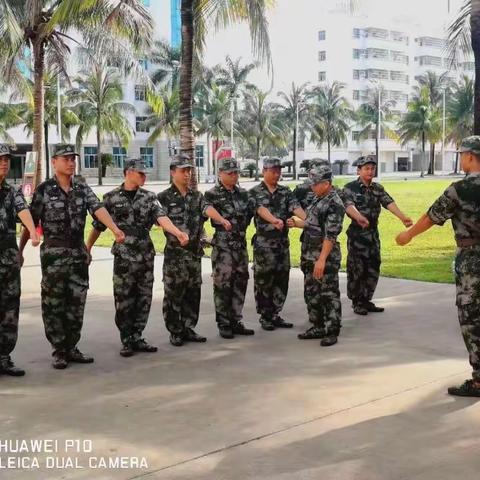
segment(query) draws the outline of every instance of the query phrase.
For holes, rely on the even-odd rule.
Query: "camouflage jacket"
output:
[[[395,200],[387,193],[382,185],[372,182],[370,186],[366,186],[358,177],[357,179],[345,185],[340,194],[346,209],[353,204],[359,212],[369,220],[370,224],[369,230],[376,229],[378,225],[378,220],[380,215],[381,207],[386,208]],[[357,232],[364,230],[353,219],[348,230]]]
[[[311,189],[309,182],[303,182],[305,183],[298,184],[293,191],[293,194],[297,201],[305,211],[309,205],[316,199],[315,195]]]
[[[215,233],[213,241],[213,245],[229,249],[246,245],[246,230],[253,216],[253,204],[246,190],[236,185],[232,191],[227,190],[221,183],[205,193],[205,211],[210,205],[214,208],[226,219],[232,224],[232,229],[229,233],[221,226],[212,221],[212,225],[215,229]]]
[[[170,233],[164,232],[167,240],[165,251],[167,252],[174,249],[180,253],[181,248],[199,255],[203,255],[203,250],[201,244],[204,223],[205,219],[204,215],[205,203],[203,195],[199,192],[188,189],[187,193],[184,197],[173,183],[169,188],[158,194],[158,199],[162,207],[174,225],[189,235],[189,242],[186,247],[181,247],[176,237]]]
[[[345,210],[344,205],[336,190],[332,190],[323,197],[317,197],[311,205],[307,207],[305,224],[303,233],[301,238],[302,242],[302,261],[317,261],[324,238],[336,243],[335,247],[339,249],[337,242],[337,236],[342,232]]]
[[[0,237],[16,235],[17,214],[23,210],[28,209],[28,205],[21,190],[10,185],[4,180],[0,185]]]
[[[155,253],[154,247],[149,234],[151,227],[156,224],[158,218],[166,215],[154,193],[139,187],[132,200],[125,192],[124,183],[122,185],[105,194],[103,201],[105,207],[112,217],[117,226],[125,233],[126,238],[123,244],[114,243],[112,247],[112,254],[136,261],[142,256],[154,257]],[[95,218],[92,223],[95,229],[103,232],[107,228]]]
[[[432,222],[438,225],[442,225],[451,218],[456,240],[476,239],[480,239],[480,173],[466,175],[465,179],[452,183],[438,199],[433,204],[428,211],[428,215]]]
[[[250,189],[249,193],[254,210],[254,220],[256,228],[256,242],[264,240],[275,239],[288,239],[288,229],[287,225],[282,231],[277,230],[273,225],[267,222],[260,217],[257,212],[259,207],[264,207],[274,216],[281,219],[286,223],[286,220],[292,216],[295,209],[300,208],[300,204],[294,196],[292,191],[287,187],[282,185],[278,185],[275,191],[271,194],[265,182],[261,182],[260,184]]]
[[[84,231],[87,212],[93,213],[103,206],[91,188],[85,183],[72,180],[70,192],[66,193],[57,182],[56,176],[40,184],[34,192],[30,209],[35,225],[41,222],[44,238],[47,243],[51,240],[56,241],[69,242],[73,245],[84,248]]]

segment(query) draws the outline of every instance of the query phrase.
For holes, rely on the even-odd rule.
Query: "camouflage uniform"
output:
[[[141,339],[148,320],[152,299],[152,293],[154,278],[154,268],[155,250],[149,234],[150,230],[160,216],[165,216],[165,212],[161,207],[154,193],[139,187],[132,200],[127,194],[123,184],[104,195],[103,203],[105,207],[118,227],[125,233],[125,243],[114,243],[110,252],[114,255],[113,280],[113,287],[116,311],[115,322],[119,330],[121,340],[123,345],[134,345]],[[93,225],[96,230],[103,231],[107,228],[95,218]]]
[[[464,179],[450,185],[428,210],[428,216],[434,224],[443,225],[447,220],[451,219],[458,247],[455,260],[456,302],[461,330],[469,355],[470,363],[473,369],[473,377],[476,381],[480,381],[480,173],[468,174]]]
[[[254,272],[254,290],[257,312],[264,319],[270,321],[274,320],[282,310],[288,291],[290,263],[288,228],[286,224],[287,219],[293,215],[293,211],[300,207],[291,190],[287,186],[278,185],[275,191],[271,194],[266,184],[264,182],[251,189],[249,193],[253,203],[255,214],[254,219],[256,227],[256,233],[252,239],[254,262],[253,268]],[[284,221],[286,227],[281,231],[275,229],[273,225],[262,219],[257,213],[258,207],[264,207],[274,216]]]
[[[173,183],[170,188],[158,194],[158,198],[167,215],[174,225],[189,235],[189,242],[185,247],[181,246],[177,238],[172,234],[165,232],[167,241],[164,252],[163,274],[164,290],[163,314],[167,329],[172,334],[184,336],[187,329],[192,329],[197,325],[199,314],[202,278],[201,271],[201,259],[203,255],[201,240],[205,218],[203,214],[205,208],[203,196],[200,192],[189,189],[184,197]]]
[[[88,256],[84,241],[84,230],[87,212],[93,213],[103,206],[87,183],[72,181],[71,189],[67,194],[59,185],[55,177],[40,184],[34,192],[31,207],[32,216],[36,225],[40,222],[43,228],[44,240],[40,248],[42,275],[41,289],[42,307],[42,314],[47,338],[57,352],[74,349],[80,339],[86,298],[89,283],[88,268]]]
[[[345,210],[342,201],[334,189],[322,197],[316,197],[315,201],[307,208],[305,224],[301,239],[302,243],[301,250],[301,268],[304,275],[304,296],[309,316],[309,320],[318,331],[322,331],[329,335],[338,336],[341,326],[341,319],[342,311],[341,306],[338,274],[341,262],[341,254],[340,245],[336,240],[342,229]],[[313,277],[314,264],[318,259],[325,239],[335,242],[332,250],[327,258],[323,277],[319,281]]]
[[[214,292],[214,298],[216,313],[216,320],[219,328],[235,328],[242,319],[242,313],[249,276],[248,267],[248,256],[246,244],[246,230],[253,215],[252,205],[247,191],[236,185],[231,192],[220,184],[205,193],[205,207],[212,206],[226,219],[232,223],[232,231],[226,231],[223,227],[216,224],[212,221],[212,225],[216,229],[213,241],[212,261]]]
[[[18,249],[16,241],[16,229],[17,213],[29,208],[20,189],[18,191],[4,180],[0,185],[0,361],[8,358],[15,347],[17,340],[21,287],[20,274],[20,264],[18,258]]]
[[[302,208],[306,210],[309,205],[317,198],[311,189],[311,184],[309,180],[306,181],[297,185],[293,191],[294,196]],[[309,170],[316,166],[330,166],[330,163],[327,159],[315,158],[310,161],[310,166]]]
[[[371,301],[378,282],[381,262],[381,246],[378,228],[378,223],[381,207],[386,208],[395,201],[385,190],[383,186],[374,182],[368,187],[359,178],[344,186],[341,196],[346,208],[352,205],[364,216],[369,220],[370,226],[364,229],[353,219],[347,230],[347,294],[353,305],[364,305]]]

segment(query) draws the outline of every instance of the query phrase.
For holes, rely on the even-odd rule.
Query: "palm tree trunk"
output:
[[[430,144],[430,162],[428,172],[428,174],[433,175],[434,175],[435,171],[435,144],[436,143],[432,142]]]
[[[210,176],[212,173],[212,168],[211,149],[211,138],[210,134],[207,134],[207,174]]]
[[[330,138],[327,138],[327,155],[328,161],[331,165],[331,151]]]
[[[48,122],[44,122],[44,131],[45,157],[46,179],[50,179],[50,165],[49,144],[49,126]]]
[[[33,151],[37,153],[37,163],[34,181],[34,186],[35,186],[42,181],[43,146],[44,134],[44,80],[45,58],[45,53],[43,43],[37,39],[33,44],[34,68],[34,92],[33,90],[34,100],[33,127],[34,127],[33,138]]]
[[[97,126],[96,130],[97,142],[97,154],[98,176],[98,185],[102,185],[103,184],[102,179],[102,163],[101,142],[101,124],[100,126],[101,119],[100,112],[97,112]]]
[[[293,161],[293,180],[296,180],[297,178],[296,162],[297,152],[296,148],[297,144],[297,138],[298,132],[297,134],[297,130],[296,126],[293,130],[293,153],[292,157]]]
[[[422,150],[421,169],[421,177],[424,177],[424,170],[425,152],[425,132],[422,132]]]
[[[377,167],[375,172],[375,176],[378,176],[380,169],[379,149],[378,135],[376,135],[375,140],[375,156],[377,163]],[[377,133],[378,131],[378,126],[377,128]]]
[[[193,65],[193,54],[194,24],[193,20],[194,0],[181,0],[181,32],[182,40],[181,51],[180,82],[180,143],[181,153],[188,155],[193,162],[194,158],[195,141],[193,132],[192,89]],[[196,190],[197,188],[197,180],[196,169],[191,178],[191,187]]]
[[[480,0],[471,0],[471,13],[470,17],[471,37],[475,63],[475,76],[474,99],[474,135],[480,135]]]
[[[454,173],[457,174],[458,172],[458,166],[459,154],[457,151],[455,155],[455,160]],[[459,147],[459,145],[457,145],[457,150]]]

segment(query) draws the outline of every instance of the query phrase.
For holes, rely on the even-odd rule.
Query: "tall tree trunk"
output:
[[[260,151],[261,141],[262,140],[258,139],[256,141],[256,157],[255,159],[256,165],[255,180],[258,181],[259,179],[259,163]]]
[[[33,125],[34,129],[33,138],[33,151],[37,153],[37,164],[34,181],[35,186],[43,180],[42,175],[43,152],[44,130],[44,80],[45,58],[45,53],[43,44],[40,40],[36,39],[33,43],[34,69],[34,87],[33,96],[34,104]]]
[[[425,152],[425,132],[422,132],[422,150],[421,169],[421,177],[424,177],[424,170]]]
[[[44,134],[45,156],[45,163],[46,175],[46,179],[50,179],[50,165],[49,144],[49,126],[48,122],[44,122]]]
[[[434,175],[435,171],[435,144],[436,143],[432,142],[430,144],[430,160],[428,172],[429,175]]]
[[[293,180],[297,180],[297,172],[296,165],[297,151],[296,147],[297,145],[297,138],[298,132],[297,134],[297,130],[296,126],[293,130],[293,153],[292,157],[293,161]]]
[[[376,135],[375,140],[375,156],[377,163],[377,167],[375,172],[375,176],[379,176],[378,175],[380,171],[380,165],[379,152],[379,148],[378,135]],[[378,126],[377,128],[377,133],[378,131]]]
[[[97,126],[96,130],[97,142],[97,154],[98,176],[98,185],[102,185],[103,184],[102,177],[102,162],[101,141],[101,127],[100,123],[101,121],[101,117],[100,112],[97,112]]]
[[[211,148],[211,138],[210,134],[207,133],[207,172],[208,176],[212,175],[212,167]]]
[[[330,164],[331,166],[331,151],[330,138],[327,138],[327,157],[328,161]]]
[[[455,160],[454,173],[457,174],[458,172],[458,166],[459,154],[457,151],[455,154]],[[457,145],[457,150],[459,147],[459,145]]]
[[[182,39],[181,52],[180,79],[180,144],[181,152],[189,157],[194,162],[195,157],[195,142],[193,130],[192,85],[193,67],[193,56],[194,24],[193,20],[194,0],[181,0],[181,35]],[[196,168],[191,178],[191,187],[196,190],[197,188],[197,179]]]
[[[474,55],[475,65],[475,76],[474,99],[474,135],[480,135],[480,0],[471,0],[471,12],[470,19],[471,35],[472,47]]]

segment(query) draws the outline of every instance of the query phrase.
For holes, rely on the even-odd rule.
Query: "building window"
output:
[[[135,100],[138,101],[146,101],[146,87],[143,85],[135,85]]]
[[[125,148],[121,147],[113,147],[113,152],[112,150],[114,161],[114,167],[117,168],[122,168],[124,167],[124,163],[126,159],[127,153]]]
[[[140,150],[140,154],[141,158],[145,163],[147,168],[153,168],[153,147],[141,147]]]
[[[201,168],[203,167],[204,153],[204,146],[202,145],[195,145],[195,164],[196,166]]]
[[[318,37],[319,41],[322,41],[326,39],[326,31],[319,31],[318,33]]]
[[[353,131],[352,134],[352,140],[356,142],[358,142],[360,137],[360,132],[358,131]]]
[[[324,71],[318,73],[318,80],[319,82],[323,82],[326,81],[326,72]]]
[[[353,100],[359,100],[360,98],[360,91],[358,90],[353,90]]]
[[[144,124],[144,123],[147,118],[148,117],[142,116],[137,116],[136,119],[136,131],[139,132],[147,132],[147,134],[150,130],[150,128]]]
[[[84,162],[85,168],[98,168],[97,157],[97,147],[84,147]]]
[[[362,80],[367,78],[367,72],[364,70],[353,70],[353,79],[360,80]]]
[[[357,28],[354,28],[353,31],[353,38],[360,38],[361,36],[361,30]]]
[[[320,51],[317,53],[319,53],[318,57],[319,61],[325,61],[326,59],[326,51]]]

